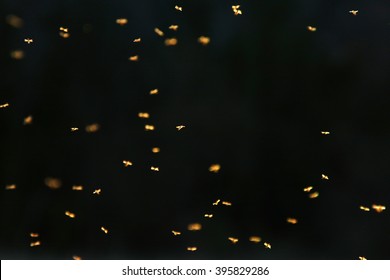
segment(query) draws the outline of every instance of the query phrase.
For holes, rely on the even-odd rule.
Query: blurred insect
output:
[[[202,229],[202,225],[199,223],[192,223],[188,225],[187,228],[190,231],[198,231]]]
[[[386,207],[382,205],[378,205],[374,204],[372,205],[372,209],[379,213],[384,212],[382,211],[386,210]]]
[[[150,95],[154,95],[158,94],[159,90],[157,89],[152,89],[154,90],[150,90]]]
[[[24,125],[28,125],[32,123],[33,121],[33,117],[30,115],[25,118],[24,119],[23,123]]]
[[[76,186],[78,185],[74,185],[73,187],[72,185],[72,190],[78,191],[82,191],[83,190],[83,186],[80,185]]]
[[[16,185],[14,184],[10,184],[12,185],[6,185],[5,189],[8,190],[15,190],[16,189]]]
[[[257,236],[250,236],[249,239],[250,242],[257,243],[261,242],[261,237]]]
[[[177,45],[178,41],[176,38],[167,38],[165,41],[165,45],[168,46],[173,46]]]
[[[88,125],[85,127],[85,131],[88,133],[92,133],[96,132],[100,129],[100,125],[98,123],[95,123]]]
[[[39,241],[34,241],[36,242],[31,242],[30,245],[30,247],[33,247],[41,245],[41,242]]]
[[[219,164],[213,164],[209,167],[209,171],[214,173],[218,173],[220,171],[221,167],[221,165]]]
[[[122,26],[128,23],[128,20],[125,18],[118,18],[117,20],[116,18],[116,23]]]
[[[154,31],[157,35],[161,37],[164,36],[164,32],[159,29],[160,28],[155,28]]]
[[[298,222],[298,220],[294,218],[287,218],[287,223],[293,224],[297,224]]]
[[[319,196],[319,192],[315,192],[310,194],[309,193],[309,198],[313,199],[318,197]]]
[[[209,37],[201,36],[198,38],[198,42],[203,45],[208,45],[210,43],[210,39]]]

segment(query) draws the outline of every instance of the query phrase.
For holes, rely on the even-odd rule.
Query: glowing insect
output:
[[[29,38],[25,38],[27,39],[24,39],[24,43],[25,41],[28,45],[29,44],[33,43],[33,39]]]
[[[155,130],[155,127],[152,125],[145,125],[145,130],[147,131],[151,131]]]
[[[187,250],[190,251],[197,251],[197,247],[187,247]]]
[[[123,163],[125,167],[131,166],[134,164],[132,162],[127,160],[123,160],[122,163]]]
[[[77,216],[75,214],[69,211],[66,211],[65,214],[67,216],[70,218],[74,218]]]
[[[179,27],[178,25],[177,25],[171,25],[168,27],[170,30],[177,31]]]
[[[230,237],[227,239],[232,242],[234,244],[235,244],[240,240],[238,238]]]
[[[157,172],[159,171],[159,167],[157,167],[151,166],[151,170]]]
[[[233,5],[232,8],[233,11],[235,16],[240,15],[242,15],[242,11],[238,8],[240,8],[240,5]]]
[[[106,234],[108,234],[108,230],[104,227],[102,225],[101,230]]]
[[[100,195],[101,193],[101,189],[97,189],[93,191],[93,194]]]

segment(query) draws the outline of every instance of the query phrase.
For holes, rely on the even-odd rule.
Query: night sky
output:
[[[390,259],[390,227],[389,208],[379,213],[371,205],[390,206],[390,6],[388,0],[321,0],[240,1],[220,0],[174,1],[91,0],[77,1],[40,0],[34,1],[1,0],[0,5],[0,259],[72,259],[75,255],[85,259],[360,259]],[[188,231],[187,226],[192,223],[201,223],[201,231]],[[197,41],[201,35],[211,39],[205,46]],[[231,5],[240,5],[241,15],[234,15]],[[97,123],[98,131],[87,132],[85,127]],[[262,237],[260,243],[249,242],[250,235]],[[177,39],[177,45],[168,46],[164,43],[171,38]],[[209,167],[216,164],[220,165],[219,172],[210,172]],[[128,20],[123,26],[116,22],[121,17]],[[297,218],[297,224],[288,223],[287,218]],[[155,126],[153,131],[145,131],[145,125]],[[83,191],[72,190],[72,186],[83,186]],[[75,214],[75,219],[65,215],[66,210]],[[155,33],[155,27],[164,32],[163,37]],[[149,114],[149,118],[139,118],[140,112]],[[152,147],[159,147],[160,153],[152,153]],[[129,57],[136,55],[139,61],[130,61]],[[40,245],[31,247],[30,243],[40,241]],[[196,251],[188,251],[186,247],[197,247]],[[177,31],[168,28],[172,25],[178,25]],[[149,94],[152,89],[158,89],[158,94]],[[228,237],[238,238],[234,245]],[[320,193],[317,198],[309,198],[316,192]],[[176,237],[171,230],[182,232]],[[303,192],[309,186],[314,188],[309,192]],[[133,163],[126,167],[123,160]]]

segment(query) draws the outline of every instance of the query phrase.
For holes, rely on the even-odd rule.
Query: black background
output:
[[[0,104],[9,103],[10,107],[0,109],[0,258],[5,259],[69,259],[76,254],[85,259],[357,259],[360,255],[372,259],[388,259],[390,255],[390,227],[388,210],[381,213],[360,211],[359,205],[370,206],[374,203],[390,206],[389,174],[390,160],[389,34],[390,28],[388,0],[360,1],[215,1],[102,1],[28,1],[2,0],[0,4],[1,91]],[[6,16],[11,14],[21,17],[25,23],[19,30],[6,23]],[[273,245],[271,250],[247,241],[250,235],[258,235]],[[57,190],[48,189],[43,182],[46,177],[60,178],[63,186]],[[42,246],[31,248],[29,232],[39,232]],[[303,188],[310,185],[320,192],[318,199],[309,199]],[[188,232],[185,227],[192,222],[201,222],[204,228],[199,232]],[[87,134],[83,128],[90,123],[99,123],[101,128],[97,133]],[[71,37],[65,40],[58,35],[60,26],[69,27]],[[20,60],[10,58],[10,51],[22,49],[26,56]],[[217,198],[233,202],[232,207],[211,205]],[[210,45],[203,46],[196,41],[202,35],[211,37]],[[178,39],[178,46],[165,47],[163,38]],[[207,170],[212,163],[219,163],[222,168],[216,175]],[[240,3],[243,15],[235,17],[230,7]],[[150,112],[150,120],[138,119],[137,112]],[[31,125],[23,126],[23,119],[30,114],[34,119]],[[165,32],[165,38],[158,37],[153,30],[156,26]],[[120,26],[114,21],[123,17],[128,19],[128,25]],[[295,226],[286,222],[286,217],[296,217],[299,222]],[[63,215],[66,209],[77,214],[74,220]],[[156,131],[144,131],[144,124],[155,124]],[[121,160],[131,160],[135,165],[125,169]],[[72,191],[72,185],[84,185],[84,192]],[[186,246],[198,246],[198,252],[187,252]],[[167,29],[172,23],[180,25],[177,32]],[[240,239],[235,246],[228,240],[231,235]],[[139,62],[130,62],[128,57],[139,54]],[[4,190],[8,184],[17,184],[17,190]],[[162,148],[159,154],[150,153],[153,146]],[[307,25],[317,26],[317,32],[308,32]],[[91,195],[96,188],[102,188],[101,196]],[[159,88],[159,95],[149,95],[149,90]],[[213,219],[204,219],[204,213],[214,213]],[[182,236],[173,236],[171,230],[182,231]],[[159,166],[160,172],[152,172],[149,166]],[[22,41],[29,37],[35,40],[31,45]],[[100,229],[101,225],[110,230],[106,236]],[[183,6],[183,13],[174,9],[175,5]],[[176,131],[176,125],[186,125],[182,131]],[[321,180],[321,174],[327,174],[331,180]],[[138,44],[131,42],[139,36],[143,40]],[[321,135],[320,131],[331,131],[330,136]],[[347,11],[360,10],[356,17]],[[70,127],[80,127],[79,131],[71,132]]]

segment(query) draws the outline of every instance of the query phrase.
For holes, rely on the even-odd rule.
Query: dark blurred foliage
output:
[[[27,1],[1,0],[0,5],[1,104],[8,102],[10,106],[0,110],[0,223],[0,258],[5,259],[69,259],[75,254],[87,259],[355,259],[364,254],[369,260],[390,258],[390,223],[388,209],[382,213],[360,211],[359,205],[370,206],[374,203],[390,206],[390,101],[389,56],[390,6],[388,0],[366,1],[311,1],[307,0],[285,1],[162,1],[142,0]],[[176,37],[179,45],[170,47],[152,31],[156,27],[163,29],[167,38]],[[271,251],[248,241],[250,235],[258,235],[273,245]],[[64,184],[57,191],[43,185],[46,177],[60,178]],[[10,13],[23,19],[23,26],[18,30],[5,22]],[[321,193],[317,199],[309,199],[302,189],[311,184]],[[42,246],[30,248],[30,232],[39,232]],[[186,225],[192,222],[201,222],[204,228],[199,232],[187,232]],[[84,126],[98,122],[102,128],[96,133],[85,133]],[[232,201],[232,207],[211,206],[217,198]],[[60,26],[69,27],[71,37],[65,40],[58,35]],[[10,58],[10,51],[22,49],[26,56],[20,60]],[[222,164],[219,174],[210,173],[207,168],[214,163]],[[196,41],[202,35],[211,37],[209,46],[203,46]],[[230,7],[240,3],[243,15],[235,17]],[[137,112],[150,112],[150,120],[138,119]],[[33,124],[24,126],[22,121],[28,115],[34,116]],[[128,25],[120,26],[114,21],[122,17],[129,19]],[[156,131],[144,132],[144,124],[155,124]],[[63,214],[67,210],[77,213],[76,219],[70,219]],[[84,192],[71,191],[72,185],[84,185]],[[296,217],[299,222],[295,225],[286,223],[286,217]],[[227,240],[230,235],[241,240],[235,246]],[[122,163],[124,159],[133,161],[134,166],[125,168]],[[186,252],[186,246],[198,246],[198,252]],[[141,59],[133,63],[127,59],[137,53]],[[172,24],[179,24],[179,30],[175,32],[167,28]],[[4,190],[8,184],[17,184],[17,190]],[[91,195],[95,188],[102,188],[101,196]],[[171,229],[182,231],[182,236],[173,237]],[[159,154],[150,153],[153,146],[162,148]],[[308,32],[307,25],[317,26],[317,32]],[[204,213],[214,213],[214,219],[204,219]],[[32,45],[22,42],[27,37],[34,38]],[[99,229],[102,225],[110,230],[107,236]],[[148,95],[154,87],[161,92],[157,95]],[[183,5],[183,12],[175,11],[174,5]],[[360,10],[356,17],[348,13],[352,9]],[[160,167],[160,172],[151,172],[151,165]],[[322,172],[330,177],[329,181],[321,180]],[[138,37],[143,39],[138,45],[131,41]],[[187,127],[178,132],[175,127],[182,124]],[[80,127],[79,131],[71,133],[70,127]],[[327,136],[320,134],[323,130],[332,132]]]

